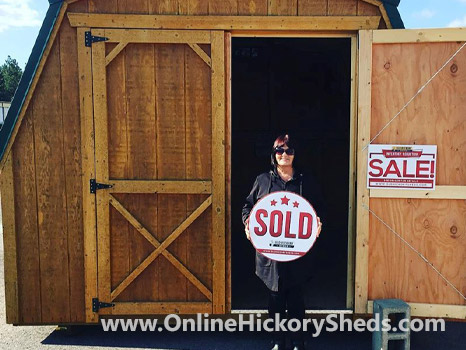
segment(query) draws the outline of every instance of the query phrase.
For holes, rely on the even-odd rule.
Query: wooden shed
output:
[[[314,276],[306,290],[310,310],[370,313],[373,299],[400,298],[410,303],[413,315],[466,319],[466,138],[466,54],[464,29],[404,30],[397,8],[399,0],[53,0],[0,135],[1,165],[1,194],[4,234],[7,323],[21,325],[96,323],[101,316],[213,313],[230,314],[265,308],[264,288],[253,273],[254,251],[245,239],[239,216],[242,202],[258,172],[266,170],[269,147],[279,131],[285,128],[301,140],[300,163],[320,181],[328,209],[323,234],[312,251]],[[367,143],[385,144],[438,144],[437,185],[435,191],[367,190]]]

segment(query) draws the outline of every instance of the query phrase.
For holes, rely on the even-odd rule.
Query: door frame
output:
[[[231,271],[231,158],[231,148],[232,132],[231,125],[232,121],[231,108],[231,64],[232,60],[231,39],[236,37],[241,38],[255,37],[266,38],[349,38],[351,41],[351,70],[350,77],[351,81],[350,102],[350,136],[349,151],[348,226],[348,239],[347,250],[348,254],[347,267],[346,309],[352,310],[354,306],[355,264],[356,234],[356,157],[357,122],[358,106],[357,102],[358,62],[358,32],[341,33],[310,31],[245,31],[235,30],[226,34],[225,46],[227,67],[226,74],[226,99],[227,103],[226,118],[226,149],[228,153],[225,158],[226,160],[226,193],[227,211],[226,220],[227,250],[228,254],[227,265],[227,298],[228,312],[231,312],[232,296]],[[325,313],[325,311],[332,312],[336,310],[307,310],[306,313],[317,314]],[[244,310],[234,310],[235,313],[240,313]],[[265,310],[254,310],[254,312],[262,312]]]

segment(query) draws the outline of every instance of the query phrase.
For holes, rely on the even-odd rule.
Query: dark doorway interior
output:
[[[321,218],[325,226],[321,236],[308,254],[312,255],[309,268],[315,272],[305,287],[307,309],[346,309],[347,270],[349,161],[350,125],[351,40],[344,38],[233,38],[232,57],[232,259],[232,309],[267,309],[267,289],[254,273],[254,249],[245,236],[240,214],[244,199],[248,194],[257,175],[270,169],[270,151],[275,137],[285,132],[298,139],[300,147],[296,157],[300,162],[303,174],[311,174],[320,184],[325,201],[328,215]]]

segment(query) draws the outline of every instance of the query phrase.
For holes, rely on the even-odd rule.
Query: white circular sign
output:
[[[251,242],[257,251],[266,257],[270,259],[283,262],[295,260],[305,255],[311,248],[317,237],[317,216],[313,207],[306,199],[295,193],[286,191],[272,192],[260,199],[253,208],[249,217],[249,229]]]

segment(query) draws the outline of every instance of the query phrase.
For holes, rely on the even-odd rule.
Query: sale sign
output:
[[[317,216],[315,211],[310,203],[306,199],[295,193],[286,191],[274,192],[260,199],[253,208],[249,217],[249,228],[251,241],[257,251],[268,258],[277,261],[290,261],[295,260],[305,255],[310,249],[316,240],[317,228]]]
[[[374,145],[370,144],[368,150],[368,168],[367,187],[371,189],[378,189],[383,188],[435,190],[436,174],[437,145]]]

